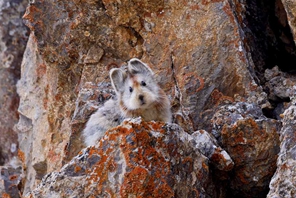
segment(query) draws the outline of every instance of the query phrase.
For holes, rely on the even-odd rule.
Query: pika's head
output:
[[[134,58],[128,62],[127,70],[115,68],[110,71],[110,76],[113,87],[126,108],[129,110],[146,109],[154,102],[158,99],[158,95],[159,89],[157,84],[154,78],[154,74],[150,68],[144,63],[138,59]]]

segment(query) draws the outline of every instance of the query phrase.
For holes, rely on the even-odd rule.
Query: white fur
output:
[[[127,79],[126,84],[127,90],[130,86],[131,87],[133,88],[133,92],[131,94],[128,90],[123,93],[122,96],[123,101],[126,107],[131,110],[141,109],[145,109],[149,108],[152,103],[157,100],[158,96],[158,85],[153,81],[149,79],[141,74],[138,74],[134,76],[134,80],[138,82],[138,83],[145,82],[147,85],[145,87],[141,86],[137,87],[133,86],[133,83],[131,79]],[[140,94],[141,95],[145,98],[144,99],[145,104],[143,104],[139,98]]]
[[[149,121],[153,120],[158,121],[171,122],[171,118],[170,103],[168,98],[162,89],[158,85],[154,78],[154,74],[150,68],[144,63],[139,60],[140,59],[132,58],[128,63],[127,69],[118,69],[118,68],[110,70],[110,76],[112,85],[116,92],[119,99],[120,109],[125,118],[128,118],[141,116],[145,121]]]
[[[88,146],[95,145],[97,141],[101,139],[105,134],[105,132],[109,129],[117,126],[121,123],[122,119],[122,117],[120,113],[120,111],[118,111],[118,105],[116,100],[111,99],[107,101],[106,101],[102,107],[97,110],[94,114],[92,114],[86,125],[85,129],[83,131],[84,142],[86,146]]]

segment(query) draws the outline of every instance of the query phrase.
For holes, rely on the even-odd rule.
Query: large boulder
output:
[[[157,122],[143,122],[139,117],[138,119],[126,120],[119,126],[108,131],[105,135],[98,143],[96,147],[89,147],[84,149],[58,172],[53,172],[45,176],[36,189],[25,197],[90,197],[190,197],[212,197],[216,193],[207,189],[213,184],[210,178],[209,159],[200,153],[198,144],[196,143],[197,139],[183,131],[178,125],[172,124],[165,125]],[[234,166],[227,153],[223,151],[229,157],[224,161],[228,161],[229,168]]]
[[[262,110],[258,105],[240,102],[235,104],[222,106],[215,114],[212,120],[213,124],[213,134],[219,141],[221,147],[225,149],[233,159],[235,165],[229,177],[229,182],[230,196],[241,197],[264,197],[267,193],[270,180],[276,169],[276,162],[278,155],[280,142],[279,141],[279,133],[281,126],[280,122],[266,117],[262,114]]]

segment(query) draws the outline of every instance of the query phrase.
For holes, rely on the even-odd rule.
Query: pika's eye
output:
[[[114,122],[118,122],[118,119],[114,119]]]
[[[132,92],[133,90],[133,88],[131,87],[129,87],[129,91]]]
[[[144,86],[146,86],[146,83],[143,81],[141,81],[141,85]]]

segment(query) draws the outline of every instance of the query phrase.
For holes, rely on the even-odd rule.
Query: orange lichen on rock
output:
[[[231,184],[236,191],[240,192],[249,192],[244,195],[250,194],[255,195],[267,189],[268,189],[268,183],[274,172],[276,167],[276,163],[279,141],[278,131],[281,125],[278,121],[264,117],[261,109],[258,105],[239,102],[236,104],[222,106],[213,119],[215,127],[214,128],[219,131],[219,135],[221,135],[221,144],[225,150],[229,153],[235,164],[232,171],[234,175]],[[254,169],[260,169],[260,172],[255,172]]]
[[[216,3],[224,1],[222,0],[202,0],[202,4],[204,5],[208,5],[210,3]]]
[[[39,64],[36,70],[37,76],[37,77],[42,78],[46,73],[46,69],[47,69],[45,64]]]
[[[64,166],[60,172],[50,174],[46,178],[33,193],[36,194],[41,193],[45,194],[58,186],[64,190],[62,195],[71,197],[74,193],[88,197],[92,195],[102,197],[120,197],[124,198],[133,197],[137,198],[144,197],[158,197],[162,198],[179,197],[195,197],[196,194],[205,195],[204,189],[208,183],[209,168],[207,158],[202,155],[195,147],[191,145],[187,134],[178,125],[158,122],[145,122],[140,118],[126,120],[119,126],[108,130],[105,135],[96,146],[91,146],[84,149],[70,162]],[[74,186],[68,187],[69,179]],[[184,149],[188,149],[188,152],[183,152]],[[184,137],[178,137],[181,133]],[[66,191],[64,188],[71,189]]]
[[[89,171],[90,178],[89,186],[94,182],[97,183],[97,188],[99,192],[108,191],[110,195],[115,195],[117,190],[109,188],[106,184],[110,182],[110,173],[116,175],[119,168],[126,165],[126,171],[123,182],[120,186],[120,197],[127,197],[131,196],[140,197],[174,197],[174,189],[167,183],[167,178],[171,171],[170,168],[169,155],[163,156],[163,152],[158,151],[164,149],[168,152],[179,157],[177,150],[172,144],[165,144],[163,141],[165,131],[163,128],[163,123],[153,122],[146,123],[144,122],[138,123],[125,121],[123,126],[117,127],[107,132],[106,139],[102,139],[99,144],[99,148],[96,152],[93,146],[91,147],[89,152],[91,156],[95,154],[99,155],[100,159],[96,164],[93,169]],[[116,150],[124,156],[124,165],[116,160],[114,154],[114,148],[119,146],[120,144],[120,151]],[[182,164],[192,168],[186,171],[193,171],[193,160],[191,157],[187,157],[182,160]],[[159,135],[151,135],[151,130]]]
[[[13,175],[9,177],[9,180],[13,181],[14,180],[18,179],[18,175]]]
[[[128,189],[138,197],[147,197],[147,195],[154,197],[173,197],[173,192],[172,190],[163,179],[163,176],[167,175],[168,171],[168,164],[161,155],[161,154],[157,152],[151,143],[151,139],[149,136],[147,130],[139,133],[134,133],[137,135],[134,137],[135,143],[131,144],[129,148],[127,147],[125,155],[128,161],[134,162],[129,164],[132,170],[130,173],[126,174],[124,183],[121,189],[121,196],[125,197],[130,195]],[[147,167],[147,169],[143,169],[133,164],[141,165],[139,166]],[[135,152],[131,152],[135,155],[130,155],[129,151],[137,151]],[[154,129],[155,131],[155,124]]]
[[[2,193],[2,196],[0,197],[5,198],[11,198],[11,196],[10,195],[6,193]]]
[[[139,167],[135,167],[131,172],[127,174],[123,184],[120,190],[120,193],[122,197],[128,197],[132,196],[139,197],[173,197],[174,194],[172,189],[168,186],[167,182],[162,180],[160,176],[158,180],[154,180],[156,179],[158,175],[152,175],[147,169]]]
[[[24,152],[19,149],[18,150],[18,158],[22,161],[20,162],[25,163],[25,156]]]
[[[212,98],[214,104],[217,106],[226,101],[229,103],[229,102],[232,103],[234,102],[234,99],[232,97],[223,95],[224,94],[219,91],[220,90],[214,89],[211,94],[211,98]]]
[[[185,86],[185,87],[190,88],[186,90],[188,91],[192,87],[196,88],[196,87],[198,88],[192,91],[195,93],[197,93],[204,88],[204,79],[196,74],[195,72],[188,72],[190,73],[183,74],[181,83]]]
[[[31,24],[32,23],[36,20],[34,17],[34,13],[41,13],[41,10],[35,6],[29,6],[26,11],[26,12],[23,17],[24,20],[28,20]],[[32,25],[26,24],[30,27],[29,28],[33,29],[35,27]]]
[[[76,173],[82,170],[80,166],[75,166],[75,171],[74,169],[75,173]]]

